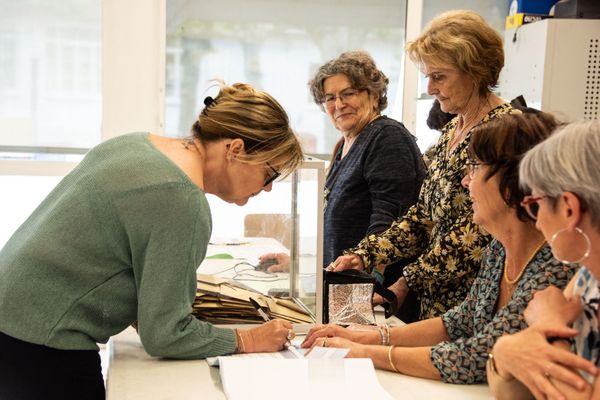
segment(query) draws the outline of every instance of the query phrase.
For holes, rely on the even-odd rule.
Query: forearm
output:
[[[377,346],[365,346],[364,351],[366,356],[372,359],[376,368],[394,371],[407,375],[437,380],[441,379],[439,373],[430,360],[430,349],[427,347],[415,347],[407,348],[403,347]]]
[[[449,341],[450,338],[444,325],[441,318],[437,317],[394,328],[390,329],[390,343],[397,346],[409,347],[430,346],[437,344],[444,341]]]

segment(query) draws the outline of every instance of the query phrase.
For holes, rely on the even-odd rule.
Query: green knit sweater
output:
[[[18,339],[59,349],[98,349],[96,342],[103,343],[136,320],[143,345],[150,355],[174,358],[201,358],[234,352],[236,345],[234,333],[231,329],[216,328],[191,316],[191,308],[196,292],[196,269],[204,258],[212,227],[210,209],[205,195],[179,168],[152,145],[146,133],[133,133],[109,140],[92,149],[75,169],[65,177],[15,233],[0,252],[0,331]]]

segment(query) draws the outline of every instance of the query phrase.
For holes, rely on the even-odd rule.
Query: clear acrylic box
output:
[[[199,279],[205,274],[229,280],[250,290],[267,295],[290,298],[302,309],[309,311],[312,322],[322,322],[323,242],[323,192],[325,177],[325,161],[306,157],[300,167],[286,179],[275,182],[271,191],[262,193],[254,198],[244,207],[227,204],[213,196],[208,196],[213,218],[213,231],[205,259],[198,269]],[[286,270],[281,272],[268,272],[260,269],[259,257],[271,253],[282,254],[290,259]],[[243,315],[240,320],[235,318],[211,321],[217,323],[243,323]],[[250,323],[256,322],[256,314],[250,310]]]

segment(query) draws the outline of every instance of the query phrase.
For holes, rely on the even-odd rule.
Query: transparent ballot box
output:
[[[322,292],[323,272],[322,268],[323,218],[323,191],[325,175],[325,161],[307,157],[296,171],[284,180],[275,182],[271,191],[262,193],[252,199],[243,207],[227,204],[215,197],[208,196],[213,218],[213,231],[205,259],[198,268],[198,293],[194,307],[194,314],[199,318],[220,324],[238,324],[261,322],[262,318],[249,300],[253,298],[270,317],[287,319],[294,323],[322,322]]]

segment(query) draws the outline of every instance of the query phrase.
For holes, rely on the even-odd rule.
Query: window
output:
[[[237,82],[249,83],[272,94],[283,106],[290,116],[292,127],[303,139],[306,151],[316,153],[331,153],[333,146],[340,136],[319,106],[315,105],[310,95],[307,83],[320,65],[344,51],[359,49],[367,50],[390,80],[389,91],[389,108],[384,112],[390,116],[398,94],[402,93],[402,77],[406,2],[394,0],[361,1],[345,0],[335,2],[312,0],[269,0],[258,2],[239,0],[224,0],[217,2],[203,2],[183,0],[167,0],[167,60],[165,129],[167,136],[186,136],[196,116],[203,107],[202,101],[206,95],[214,93],[206,90],[212,78],[221,77],[229,84]]]
[[[0,185],[3,195],[0,204],[0,248],[60,180],[70,167],[51,165],[52,161],[71,163],[79,161],[84,150],[100,142],[101,97],[100,90],[101,2],[90,0],[67,0],[55,2],[38,0],[24,1],[0,0],[0,113]],[[33,168],[27,161],[44,163]]]
[[[58,2],[0,0],[0,108],[0,144],[6,152],[6,146],[31,147],[79,147],[88,148],[100,142],[101,97],[100,92],[100,49],[101,16],[100,2],[91,0],[66,0]],[[24,158],[36,158],[31,153]]]

